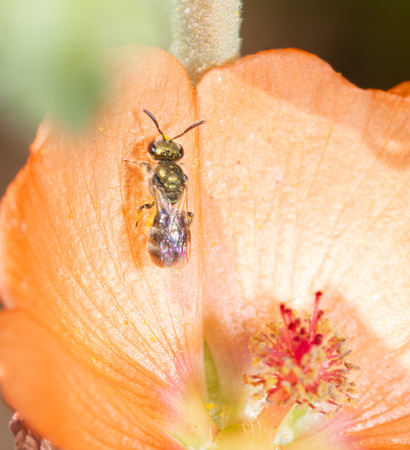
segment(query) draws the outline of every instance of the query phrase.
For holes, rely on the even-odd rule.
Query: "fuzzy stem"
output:
[[[240,29],[242,0],[171,0],[172,7],[173,39],[170,51],[183,63],[190,76],[192,83],[196,84],[204,73],[212,68],[234,60],[239,57],[241,39],[239,35]]]

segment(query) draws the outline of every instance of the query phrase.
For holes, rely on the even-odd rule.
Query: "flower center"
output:
[[[253,355],[253,364],[256,368],[256,374],[244,374],[244,381],[258,389],[254,398],[271,402],[275,399],[283,406],[292,405],[306,405],[319,412],[326,414],[331,414],[341,409],[343,403],[355,403],[359,400],[354,396],[356,384],[348,379],[349,371],[360,369],[348,361],[349,350],[346,345],[346,338],[328,319],[323,317],[323,311],[318,308],[322,293],[317,291],[312,315],[304,319],[299,318],[294,311],[283,304],[280,307],[281,319],[267,325],[269,332],[261,332],[252,338],[250,348]]]

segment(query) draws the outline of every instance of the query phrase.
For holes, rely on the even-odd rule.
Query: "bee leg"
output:
[[[187,214],[188,218],[188,226],[191,226],[192,223],[194,218],[194,213],[190,212],[185,213]]]
[[[138,206],[138,210],[136,223],[135,227],[136,226],[137,228],[139,220],[142,213],[143,209],[147,209],[152,208],[155,204],[155,202],[151,202],[151,203],[144,204],[139,207]]]
[[[147,162],[143,161],[136,161],[128,160],[124,159],[123,161],[124,163],[128,163],[141,166],[146,166],[148,174],[152,169],[152,165]]]
[[[141,161],[143,162],[141,162],[137,163],[141,166],[146,166],[148,174],[152,169],[151,163],[150,165],[148,162]]]

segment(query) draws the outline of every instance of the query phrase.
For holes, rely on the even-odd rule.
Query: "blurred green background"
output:
[[[47,107],[79,128],[92,109],[93,103],[105,81],[92,62],[98,48],[136,42],[160,46],[167,49],[170,41],[169,6],[165,0],[1,0],[0,7],[0,194],[2,195],[20,167],[24,165],[28,155],[28,148],[35,135],[36,129]],[[389,89],[402,81],[410,80],[410,0],[244,0],[242,34],[242,55],[272,48],[298,47],[316,54],[329,63],[350,81],[363,88]],[[0,450],[12,450],[13,442],[6,426],[11,414],[4,405],[0,409]]]

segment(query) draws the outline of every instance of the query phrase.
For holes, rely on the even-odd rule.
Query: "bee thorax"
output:
[[[184,188],[186,181],[186,176],[181,168],[178,164],[168,161],[161,161],[154,167],[151,182],[153,186],[162,188],[171,204],[173,204],[177,202]]]

